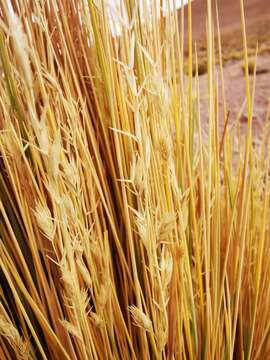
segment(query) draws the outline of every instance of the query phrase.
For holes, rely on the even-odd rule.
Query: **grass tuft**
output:
[[[0,56],[1,61],[0,108],[0,358],[11,359],[268,359],[270,350],[270,229],[268,221],[270,215],[269,140],[266,125],[259,142],[253,135],[253,117],[258,46],[255,52],[255,60],[250,60],[242,0],[242,47],[239,53],[244,61],[248,130],[246,136],[241,133],[238,119],[231,119],[229,106],[226,101],[223,71],[224,56],[218,18],[208,0],[207,47],[194,46],[192,34],[192,3],[188,4],[188,19],[184,19],[184,10],[179,18],[176,9],[163,17],[154,0],[150,12],[142,12],[136,1],[123,0],[115,16],[118,20],[120,36],[112,36],[111,18],[106,1],[56,0],[46,1],[0,1]],[[204,96],[208,99],[207,116],[202,117],[201,100]],[[208,78],[208,88],[201,94],[200,74]],[[188,37],[184,36],[184,20],[188,25]]]

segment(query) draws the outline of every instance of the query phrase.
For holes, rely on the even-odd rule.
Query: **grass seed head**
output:
[[[107,279],[102,282],[99,288],[98,294],[97,297],[98,304],[101,309],[102,309],[105,307],[109,300],[110,296],[110,283],[109,279]]]
[[[91,320],[96,327],[98,328],[102,328],[104,326],[104,322],[101,316],[100,316],[96,313],[95,312],[91,312],[90,315]]]
[[[166,240],[171,234],[175,226],[176,218],[176,214],[167,212],[163,214],[160,221],[158,225],[158,242],[160,243]]]
[[[22,69],[24,76],[24,78],[29,88],[32,88],[32,73],[28,53],[28,45],[26,36],[23,30],[22,24],[19,18],[10,7],[10,10],[8,15],[9,27],[10,32],[13,43],[15,55],[16,55],[18,62]]]
[[[171,154],[171,149],[170,144],[168,140],[168,138],[161,137],[159,140],[158,146],[158,150],[162,159],[166,162],[169,161]]]
[[[170,282],[172,277],[173,267],[173,258],[169,251],[165,251],[165,252],[161,259],[160,264],[160,268],[161,278],[163,289],[165,289],[166,290]]]
[[[92,289],[93,284],[92,281],[90,274],[82,258],[80,257],[79,256],[76,260],[76,263],[78,267],[79,272],[81,275],[85,283],[89,289]]]
[[[9,343],[12,347],[16,355],[19,360],[27,360],[31,358],[30,353],[30,349],[28,341],[25,341],[20,335],[17,329],[5,316],[1,315],[0,316],[0,335],[7,339]]]
[[[143,329],[148,332],[152,332],[153,330],[152,322],[148,316],[141,310],[137,307],[133,305],[129,307],[129,309],[130,311],[135,325]]]
[[[156,321],[157,325],[156,326],[155,335],[157,346],[160,352],[162,352],[164,349],[167,343],[168,339],[168,329],[167,318],[166,314],[160,314],[160,316],[158,316],[158,320]]]
[[[75,160],[72,158],[70,161],[66,160],[66,159],[60,163],[62,164],[63,170],[67,180],[71,183],[74,189],[76,189],[79,187],[80,179],[80,178],[77,166]]]
[[[74,325],[70,322],[66,320],[60,320],[60,321],[62,325],[66,330],[69,334],[81,340],[82,338],[79,328],[79,327]]]
[[[39,227],[46,236],[48,239],[53,240],[55,232],[55,227],[50,210],[47,205],[42,204],[39,200],[36,205],[35,210],[35,214],[37,222]]]
[[[49,156],[49,164],[48,164],[52,178],[56,180],[58,176],[59,172],[59,167],[61,155],[61,142],[60,133],[58,132],[51,146]]]

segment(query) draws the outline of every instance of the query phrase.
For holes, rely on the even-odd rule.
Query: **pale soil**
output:
[[[244,110],[240,116],[240,123],[244,133],[247,126],[247,113],[244,105],[246,97],[246,87],[243,68],[243,50],[241,17],[240,6],[240,0],[218,0],[219,11],[221,30],[221,37],[223,54],[225,87],[226,98],[229,114],[229,124],[231,128],[236,123],[241,107]],[[259,49],[254,102],[253,127],[257,140],[263,135],[263,124],[270,123],[270,119],[267,115],[269,111],[270,89],[270,0],[244,0],[247,36],[249,54],[251,59],[254,57],[257,41]],[[192,4],[193,30],[193,37],[197,44],[199,51],[199,63],[202,69],[202,73],[206,71],[207,54],[206,49],[206,33],[205,28],[207,0],[194,0]],[[208,116],[207,111],[207,75],[203,73],[200,77],[200,86],[201,94],[204,94],[201,101],[202,119],[207,119]],[[222,101],[219,101],[220,127],[220,133],[224,127]],[[218,91],[221,96],[220,76],[217,65],[217,77],[219,81]],[[251,73],[250,78],[251,90],[254,77]]]
[[[254,34],[254,31],[260,33],[260,24],[264,23],[266,19],[270,19],[270,0],[244,0],[244,6],[246,26],[248,35]],[[240,0],[217,0],[218,10],[222,34],[225,35],[237,31],[241,28],[241,19]],[[207,0],[193,0],[192,5],[193,38],[197,41],[206,38],[206,30]],[[215,6],[213,6],[213,15],[215,18]],[[187,13],[187,6],[185,6],[185,10]],[[212,0],[213,5],[216,1]],[[188,19],[186,15],[184,19]],[[181,11],[179,10],[179,16]]]
[[[246,82],[244,76],[243,62],[233,60],[225,64],[224,71],[225,95],[227,106],[227,111],[229,111],[229,126],[236,125],[238,119],[244,131],[247,126],[246,91]],[[269,116],[270,84],[270,58],[269,54],[261,54],[257,60],[257,70],[256,77],[250,74],[250,91],[252,95],[254,79],[255,81],[254,110],[253,111],[253,125],[255,136],[261,138],[265,121],[270,121]],[[201,110],[202,119],[206,120],[208,116],[207,110],[208,108],[207,102],[208,102],[207,92],[208,82],[207,75],[205,74],[200,76]],[[217,67],[217,72],[216,74],[218,82],[220,126],[220,132],[222,132],[224,127],[224,120],[222,100],[222,92],[220,72]]]

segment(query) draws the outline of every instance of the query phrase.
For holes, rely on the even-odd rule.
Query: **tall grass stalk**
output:
[[[122,34],[117,37],[111,34],[111,20],[106,1],[79,0],[15,1],[0,0],[0,56],[1,60],[0,109],[0,359],[16,359],[268,359],[270,351],[270,308],[269,147],[267,132],[257,147],[253,146],[252,123],[254,102],[256,65],[252,85],[250,80],[243,0],[241,4],[248,124],[247,137],[239,131],[239,119],[230,119],[225,93],[226,85],[223,74],[221,33],[218,18],[218,9],[208,0],[207,29],[208,93],[201,94],[197,52],[192,39],[192,3],[188,4],[188,20],[175,10],[163,17],[155,5],[148,11],[146,0],[142,6],[136,1],[122,0],[118,13],[114,15]],[[207,116],[202,114],[201,97],[208,96]],[[183,71],[188,63],[188,75]],[[187,47],[188,58],[183,57]]]

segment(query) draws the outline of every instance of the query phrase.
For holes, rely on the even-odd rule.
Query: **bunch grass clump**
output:
[[[228,107],[226,102],[219,28],[215,29],[220,40],[214,44],[212,1],[208,0],[207,94],[200,94],[197,53],[192,40],[192,16],[191,1],[188,6],[188,44],[184,43],[184,10],[179,25],[176,9],[163,18],[154,0],[151,9],[142,11],[137,1],[123,0],[115,16],[121,35],[113,36],[111,29],[111,18],[106,1],[62,0],[40,1],[0,0],[0,56],[1,60],[0,109],[0,358],[7,359],[239,359],[267,359],[270,351],[270,311],[269,144],[266,134],[254,151],[252,131],[253,102],[256,76],[250,84],[243,1],[241,0],[248,128],[246,137],[241,136],[236,118],[232,130],[228,123]],[[203,95],[208,97],[208,124],[201,122],[200,99]],[[186,77],[184,52],[188,46],[188,73]],[[217,91],[219,80],[222,84],[222,94]],[[222,117],[218,109],[220,98],[222,102]],[[219,55],[217,61],[215,45]]]

